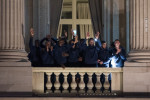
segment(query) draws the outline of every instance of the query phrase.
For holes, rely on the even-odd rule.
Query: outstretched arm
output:
[[[45,41],[51,41],[51,35],[47,35],[45,39],[44,37],[40,42],[40,46],[41,48],[45,48],[45,45],[42,43]]]
[[[100,32],[97,32],[97,34],[95,34],[95,45],[97,48],[99,50],[101,46],[101,42],[99,38],[100,34]]]
[[[30,37],[29,44],[30,51],[32,49],[33,45],[33,37]]]
[[[44,38],[40,41],[40,46],[41,48],[45,48],[45,45],[42,43],[48,39]]]
[[[34,29],[32,27],[30,30],[30,38],[29,45],[30,51],[32,49],[33,45],[33,41],[34,33]]]

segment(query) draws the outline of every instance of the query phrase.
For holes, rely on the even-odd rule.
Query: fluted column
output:
[[[130,40],[131,50],[149,50],[150,48],[150,44],[147,42],[150,42],[150,28],[149,30],[150,24],[148,23],[149,21],[150,15],[149,11],[150,11],[148,4],[149,6],[150,2],[149,0],[130,0]]]
[[[27,56],[25,52],[24,37],[24,0],[0,0],[0,33],[0,61],[19,61],[23,59],[27,59],[26,56]]]
[[[148,0],[130,0],[130,47],[129,60],[133,61],[142,62],[150,62],[150,51],[149,53],[150,47],[150,22],[149,24],[150,16],[150,5],[149,7],[150,1]]]

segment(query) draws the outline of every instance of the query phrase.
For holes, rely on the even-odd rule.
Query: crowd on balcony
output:
[[[30,61],[32,62],[32,66],[35,67],[64,67],[62,68],[69,67],[123,67],[126,60],[126,54],[125,50],[121,45],[119,40],[117,39],[114,41],[110,47],[108,47],[106,42],[104,41],[100,41],[99,37],[100,35],[99,31],[95,34],[95,38],[90,38],[90,37],[89,33],[86,34],[86,38],[85,39],[81,39],[79,40],[77,35],[72,31],[72,35],[73,39],[72,39],[68,42],[67,38],[68,34],[66,31],[64,34],[64,36],[63,36],[58,39],[55,38],[50,35],[47,35],[44,39],[40,40],[35,40],[35,45],[33,45],[34,31],[34,30],[32,27],[30,30],[30,40],[29,42],[30,52],[28,56]]]

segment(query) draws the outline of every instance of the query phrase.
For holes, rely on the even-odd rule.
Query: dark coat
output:
[[[105,49],[101,47],[98,54],[98,59],[104,62],[108,61],[109,59],[109,55],[110,57],[109,52],[108,48]],[[109,67],[109,63],[104,63],[106,64],[99,65],[99,67]]]
[[[72,63],[78,62],[79,54],[80,51],[78,47],[77,46],[74,48],[71,47],[68,52],[69,53],[68,62],[70,63],[74,62]]]
[[[40,47],[33,46],[33,38],[30,38],[29,44],[30,52],[28,58],[29,56],[29,60],[33,63],[35,62],[38,63],[36,62],[40,63],[36,65],[38,65],[41,63],[41,59],[40,55],[41,49]]]
[[[41,56],[43,67],[44,65],[49,66],[54,65],[53,50],[52,52],[49,48],[49,52],[45,51],[47,50],[45,49],[41,51]]]
[[[90,46],[86,47],[86,49],[84,51],[84,63],[87,64],[97,64],[98,56],[98,51],[96,47],[94,46]]]
[[[68,52],[68,46],[66,45],[62,46],[56,45],[54,48],[54,56],[56,63],[56,64],[60,64],[58,65],[67,63],[67,57],[63,57],[63,55],[61,54]]]
[[[111,53],[109,60],[110,58],[111,66],[109,67],[123,67],[124,65],[125,60],[126,62],[126,53],[124,48],[122,47],[120,47],[121,51],[119,54],[116,54],[117,50],[114,48],[112,49],[110,55]]]

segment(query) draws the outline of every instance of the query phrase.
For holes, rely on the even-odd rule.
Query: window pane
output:
[[[61,24],[60,23],[58,31],[57,38],[62,37],[66,36],[65,35],[65,32],[69,33],[68,34],[68,38],[69,40],[72,39],[72,32],[71,34],[72,25],[64,24],[63,25]]]
[[[85,39],[87,31],[88,33],[89,31],[90,38],[93,38],[94,36],[93,32],[93,28],[92,25],[88,24],[79,24],[81,25],[77,25],[77,32],[80,39]]]
[[[72,0],[64,0],[63,3],[62,14],[61,18],[64,19],[72,19]]]
[[[77,0],[77,19],[90,19],[91,17],[90,16],[90,12],[89,7],[88,0]]]

